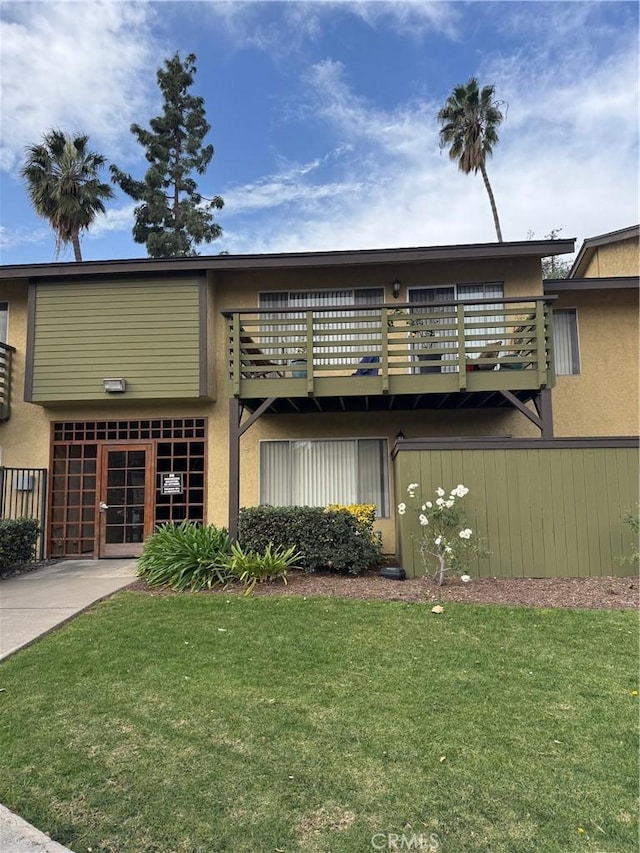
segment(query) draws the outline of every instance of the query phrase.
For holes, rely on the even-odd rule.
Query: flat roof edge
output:
[[[637,276],[621,276],[619,277],[594,277],[563,279],[547,279],[543,280],[543,290],[545,294],[566,291],[593,290],[628,289],[628,288],[637,289],[640,285],[640,278]]]
[[[248,269],[264,269],[286,267],[321,267],[422,262],[445,260],[474,260],[531,256],[539,258],[573,252],[576,239],[471,244],[458,244],[446,246],[348,250],[287,253],[203,256],[157,259],[146,258],[40,264],[0,265],[0,278],[45,278],[103,274],[160,272],[165,273],[201,270],[224,271]]]

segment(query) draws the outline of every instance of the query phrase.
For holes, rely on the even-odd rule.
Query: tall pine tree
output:
[[[158,84],[163,96],[163,114],[150,120],[150,131],[132,123],[131,132],[146,150],[145,156],[150,165],[142,181],[136,180],[116,167],[111,165],[112,179],[123,191],[137,202],[133,235],[135,241],[146,245],[149,257],[174,257],[195,255],[197,246],[219,238],[223,230],[214,220],[213,211],[223,208],[223,200],[219,195],[207,200],[198,192],[192,173],[203,175],[213,157],[213,145],[203,146],[203,140],[210,129],[205,117],[204,100],[189,94],[196,70],[196,56],[190,53],[183,62],[177,53],[157,71]]]

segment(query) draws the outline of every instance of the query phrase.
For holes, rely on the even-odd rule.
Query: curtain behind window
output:
[[[421,305],[431,305],[438,302],[456,300],[489,299],[494,298],[500,301],[503,297],[503,282],[482,282],[470,284],[461,284],[438,287],[412,288],[409,292],[409,301]],[[471,305],[465,306],[465,317],[479,311],[491,311],[493,314],[483,314],[483,321],[496,323],[483,331],[483,335],[488,332],[498,340],[504,341],[506,337],[504,316],[501,311],[503,305],[499,302],[480,305]],[[451,355],[447,354],[443,355],[443,361],[456,361],[455,365],[442,367],[443,372],[457,372],[458,368],[454,342],[444,342],[444,348],[453,350]],[[467,331],[466,342],[469,346],[487,346],[493,342],[485,338],[480,340],[471,338]],[[446,306],[440,309],[434,304],[433,312],[442,311],[451,312],[453,306]],[[452,330],[448,329],[442,333],[450,336]],[[413,348],[420,349],[419,341]],[[438,334],[436,329],[436,339]]]
[[[580,373],[580,369],[577,326],[577,313],[575,309],[554,309],[552,313],[552,321],[554,342],[555,368],[557,375],[575,375]]]
[[[358,288],[352,289],[261,293],[259,297],[260,307],[268,310],[288,309],[277,317],[288,317],[292,322],[280,327],[280,344],[295,341],[299,342],[299,336],[288,334],[289,332],[306,333],[303,309],[318,307],[327,308],[335,307],[362,306],[369,304],[382,304],[384,300],[384,288]],[[329,330],[324,322],[314,322],[314,340],[318,343],[327,343],[329,349],[335,352],[348,354],[353,348],[341,342],[355,338],[361,342],[358,347],[377,336],[365,330],[380,325],[373,322],[362,322],[363,333],[355,336],[353,332],[341,334],[338,326],[333,330]],[[349,312],[341,311],[323,311],[314,316],[314,321],[335,317],[345,318],[349,316]],[[314,358],[314,364],[336,364],[349,363],[349,359],[334,358]],[[270,331],[276,327],[268,325],[268,316],[264,315],[263,331]],[[372,352],[379,352],[380,346],[375,342],[371,347]],[[275,355],[275,351],[268,350],[270,354]],[[352,316],[357,316],[356,311]]]
[[[0,302],[0,342],[7,343],[7,330],[8,308],[8,302]]]
[[[376,505],[377,516],[389,516],[388,477],[386,459],[386,442],[380,439],[302,440],[260,442],[260,503],[278,506],[300,505],[307,506],[325,506],[331,503],[349,504],[370,503]]]

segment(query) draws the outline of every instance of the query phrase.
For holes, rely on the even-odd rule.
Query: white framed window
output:
[[[260,503],[276,506],[325,506],[329,504],[375,504],[377,517],[389,517],[389,488],[387,440],[378,438],[360,439],[312,439],[264,440],[260,442]]]
[[[578,334],[577,309],[573,308],[552,310],[552,323],[554,343],[555,369],[556,375],[580,375],[579,339]]]
[[[263,331],[275,331],[279,333],[278,343],[285,344],[294,340],[298,340],[297,336],[288,337],[287,332],[304,332],[306,328],[305,323],[295,323],[296,319],[304,319],[302,311],[309,308],[362,307],[369,305],[382,305],[384,301],[384,288],[380,287],[367,288],[358,288],[333,290],[264,292],[259,294],[259,307],[266,310],[282,312],[274,316],[278,319],[290,318],[292,322],[284,326],[269,326],[267,315],[264,315],[265,323],[262,327]],[[355,348],[340,342],[357,339],[359,347],[362,343],[374,341],[370,348],[373,352],[379,351],[380,347],[373,334],[365,329],[377,327],[377,323],[364,321],[356,325],[364,331],[355,333],[351,330],[341,335],[339,331],[328,330],[326,320],[333,317],[345,318],[351,316],[357,319],[357,312],[339,311],[325,311],[314,314],[314,341],[320,344],[328,344],[327,348],[334,354],[326,359],[315,357],[314,364],[336,364],[349,363],[349,358],[337,358],[334,353],[344,353],[346,357]],[[263,351],[277,356],[277,347],[272,350],[262,347]]]
[[[441,335],[445,337],[451,337],[453,306],[439,306],[438,303],[460,300],[489,299],[503,300],[504,287],[502,282],[463,283],[437,286],[412,287],[408,289],[409,302],[421,307],[432,306],[433,313],[443,313],[443,328]],[[495,323],[495,325],[483,328],[483,333],[502,340],[506,335],[504,316],[501,312],[502,306],[501,302],[465,306],[465,318],[479,311],[492,313],[483,315],[483,321]],[[443,372],[458,372],[457,355],[454,341],[444,342],[443,348],[452,350],[451,355],[444,354],[443,361],[456,361],[455,365],[443,367]],[[466,331],[467,344],[473,346],[482,346],[488,343],[487,339],[473,340]],[[439,336],[438,330],[435,338]]]
[[[7,343],[8,325],[8,302],[0,302],[0,342]]]

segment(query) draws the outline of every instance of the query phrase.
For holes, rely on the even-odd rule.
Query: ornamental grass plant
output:
[[[144,579],[151,587],[163,587],[182,592],[186,591],[195,592],[236,582],[245,585],[245,594],[250,594],[257,583],[280,578],[286,583],[287,569],[296,568],[300,555],[294,548],[274,547],[271,542],[260,552],[241,547],[238,543],[232,544],[226,530],[213,526],[184,521],[177,525],[161,524],[145,543],[142,554],[138,560],[138,576]]]
[[[215,585],[224,584],[233,579],[230,566],[231,543],[226,530],[212,525],[203,525],[188,521],[184,521],[177,525],[168,523],[159,525],[153,535],[146,541],[141,555],[138,560],[138,576],[144,578],[150,586],[166,587],[178,591],[196,591],[211,588]]]

